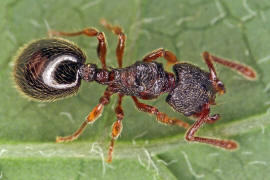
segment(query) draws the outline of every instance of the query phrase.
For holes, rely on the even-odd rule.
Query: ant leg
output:
[[[93,28],[87,28],[80,31],[74,32],[63,32],[51,30],[48,32],[49,36],[74,36],[85,35],[89,37],[96,37],[98,41],[97,53],[100,60],[102,64],[102,68],[105,69],[106,69],[106,55],[107,49],[106,40],[105,36],[103,32],[99,32],[97,29]]]
[[[255,80],[256,78],[256,72],[250,67],[246,66],[246,65],[231,61],[223,59],[223,58],[218,57],[214,56],[207,52],[204,52],[203,55],[203,57],[207,65],[210,70],[212,76],[212,73],[214,73],[216,77],[216,73],[214,69],[213,65],[211,61],[213,61],[223,65],[229,68],[234,70],[240,74],[244,77],[250,80]],[[212,70],[214,72],[211,72],[211,68]]]
[[[208,103],[203,109],[201,113],[200,113],[198,117],[199,117],[195,122],[189,129],[186,134],[186,137],[185,137],[187,141],[194,141],[209,144],[220,147],[226,149],[230,150],[235,149],[237,148],[237,144],[233,141],[229,140],[224,140],[209,138],[194,136],[194,135],[204,123],[209,123],[209,120],[209,119],[213,119],[210,122],[213,122],[219,119],[219,115],[208,116],[210,112],[209,105]]]
[[[125,46],[126,36],[123,32],[122,28],[118,26],[114,26],[109,23],[104,19],[101,19],[100,22],[103,26],[110,30],[116,35],[118,35],[118,44],[116,50],[116,54],[119,67],[122,68],[122,62],[124,51]]]
[[[82,135],[82,133],[88,124],[92,123],[97,119],[99,118],[103,111],[104,106],[108,104],[110,99],[110,97],[113,93],[107,89],[106,90],[101,98],[100,97],[99,103],[89,114],[86,119],[81,125],[72,135],[64,137],[57,136],[56,139],[56,141],[57,143],[62,142],[67,142],[72,141],[78,138],[81,133]]]
[[[164,57],[164,58],[167,62],[167,65],[172,65],[177,63],[178,61],[178,60],[176,56],[173,52],[162,49],[164,48],[160,48],[158,49],[153,51],[144,57],[142,61],[145,62],[151,62],[157,59],[157,58]]]
[[[122,94],[118,94],[118,103],[115,109],[115,112],[117,117],[117,121],[115,122],[114,123],[112,129],[112,133],[111,135],[112,137],[108,153],[108,157],[107,162],[111,162],[112,160],[112,155],[114,147],[114,141],[118,138],[121,133],[122,129],[122,120],[124,116],[124,113],[121,105],[122,101],[123,94],[122,96]]]
[[[132,96],[132,98],[135,104],[138,109],[138,110],[143,111],[147,113],[152,114],[156,116],[157,120],[163,123],[173,125],[177,125],[181,127],[184,127],[185,129],[189,128],[189,124],[178,119],[174,118],[169,118],[167,114],[161,112],[160,113],[158,109],[152,106],[139,102],[139,100],[134,96]]]

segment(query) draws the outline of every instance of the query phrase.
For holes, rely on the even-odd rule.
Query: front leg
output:
[[[223,140],[211,138],[207,138],[203,137],[195,136],[195,134],[204,123],[212,123],[219,119],[219,115],[209,116],[210,111],[209,106],[209,104],[206,104],[201,113],[200,112],[197,116],[198,119],[195,122],[189,129],[186,134],[186,137],[185,137],[187,141],[194,141],[202,143],[210,144],[215,146],[230,150],[232,150],[237,148],[237,143],[233,141],[229,140]]]

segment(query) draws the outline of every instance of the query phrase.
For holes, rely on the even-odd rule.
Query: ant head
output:
[[[29,98],[41,101],[51,101],[73,95],[78,91],[81,82],[81,78],[79,72],[80,67],[84,64],[86,57],[82,51],[74,44],[66,40],[61,39],[57,38],[51,39],[43,39],[32,42],[24,47],[19,51],[18,55],[15,59],[15,65],[13,74],[16,85],[21,92]]]

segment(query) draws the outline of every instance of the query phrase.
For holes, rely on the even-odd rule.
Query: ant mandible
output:
[[[118,44],[116,50],[116,55],[119,68],[107,68],[106,63],[106,55],[107,47],[104,33],[94,28],[88,28],[81,31],[71,33],[56,31],[48,31],[51,36],[73,36],[84,35],[90,37],[96,37],[98,41],[97,53],[102,65],[101,69],[96,65],[91,63],[85,64],[86,56],[78,46],[66,40],[59,38],[47,38],[34,41],[27,45],[19,51],[19,55],[15,58],[14,79],[19,90],[23,94],[32,99],[40,101],[52,101],[73,95],[78,91],[82,79],[88,82],[94,81],[107,87],[97,106],[90,112],[86,119],[75,133],[69,136],[56,138],[56,142],[66,142],[75,140],[81,134],[88,124],[92,123],[102,114],[104,107],[110,102],[110,97],[114,94],[118,94],[118,101],[115,110],[117,119],[112,126],[111,141],[108,153],[108,162],[111,162],[114,142],[120,134],[122,129],[122,121],[124,114],[121,104],[124,96],[131,96],[138,110],[154,115],[158,121],[166,124],[184,127],[187,131],[185,136],[187,141],[194,141],[209,144],[226,149],[232,150],[237,148],[237,143],[230,140],[224,140],[194,136],[195,134],[204,123],[214,123],[220,118],[220,114],[210,115],[210,105],[215,105],[215,100],[216,94],[225,94],[225,86],[219,79],[212,63],[214,61],[236,71],[246,78],[252,80],[256,79],[256,74],[253,69],[245,65],[223,59],[215,56],[207,52],[203,52],[203,58],[209,69],[209,73],[194,65],[187,63],[178,62],[177,57],[170,51],[161,48],[154,51],[145,56],[142,61],[138,61],[129,67],[122,68],[122,62],[126,38],[121,27],[109,24],[106,20],[102,19],[101,24],[118,36]],[[192,116],[196,118],[195,123],[190,127],[188,123],[184,122],[179,119],[170,117],[156,108],[152,106],[140,102],[138,98],[146,100],[154,99],[164,93],[168,93],[166,101],[174,110],[188,116]],[[162,56],[169,65],[173,65],[174,74],[164,70],[162,64],[154,61]]]

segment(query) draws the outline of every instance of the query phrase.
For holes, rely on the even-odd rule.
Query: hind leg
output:
[[[100,102],[89,114],[86,119],[81,125],[73,134],[69,136],[63,137],[58,136],[56,139],[57,144],[58,143],[63,142],[67,142],[72,141],[76,139],[82,134],[85,129],[87,125],[92,123],[99,118],[103,111],[104,106],[108,104],[110,99],[110,97],[113,93],[108,90],[107,89],[104,93],[104,95],[100,98]]]
[[[97,29],[93,28],[87,28],[80,31],[74,32],[64,32],[51,30],[48,32],[49,36],[75,36],[84,35],[90,37],[96,37],[98,41],[97,53],[102,65],[102,68],[105,69],[106,69],[106,55],[107,49],[106,40],[105,36],[103,32],[99,32]]]
[[[118,42],[116,50],[116,54],[119,67],[122,68],[122,62],[124,51],[126,39],[126,35],[123,32],[122,28],[118,26],[114,26],[109,23],[104,19],[102,19],[101,18],[100,23],[108,29],[112,31],[114,34],[118,36]]]

